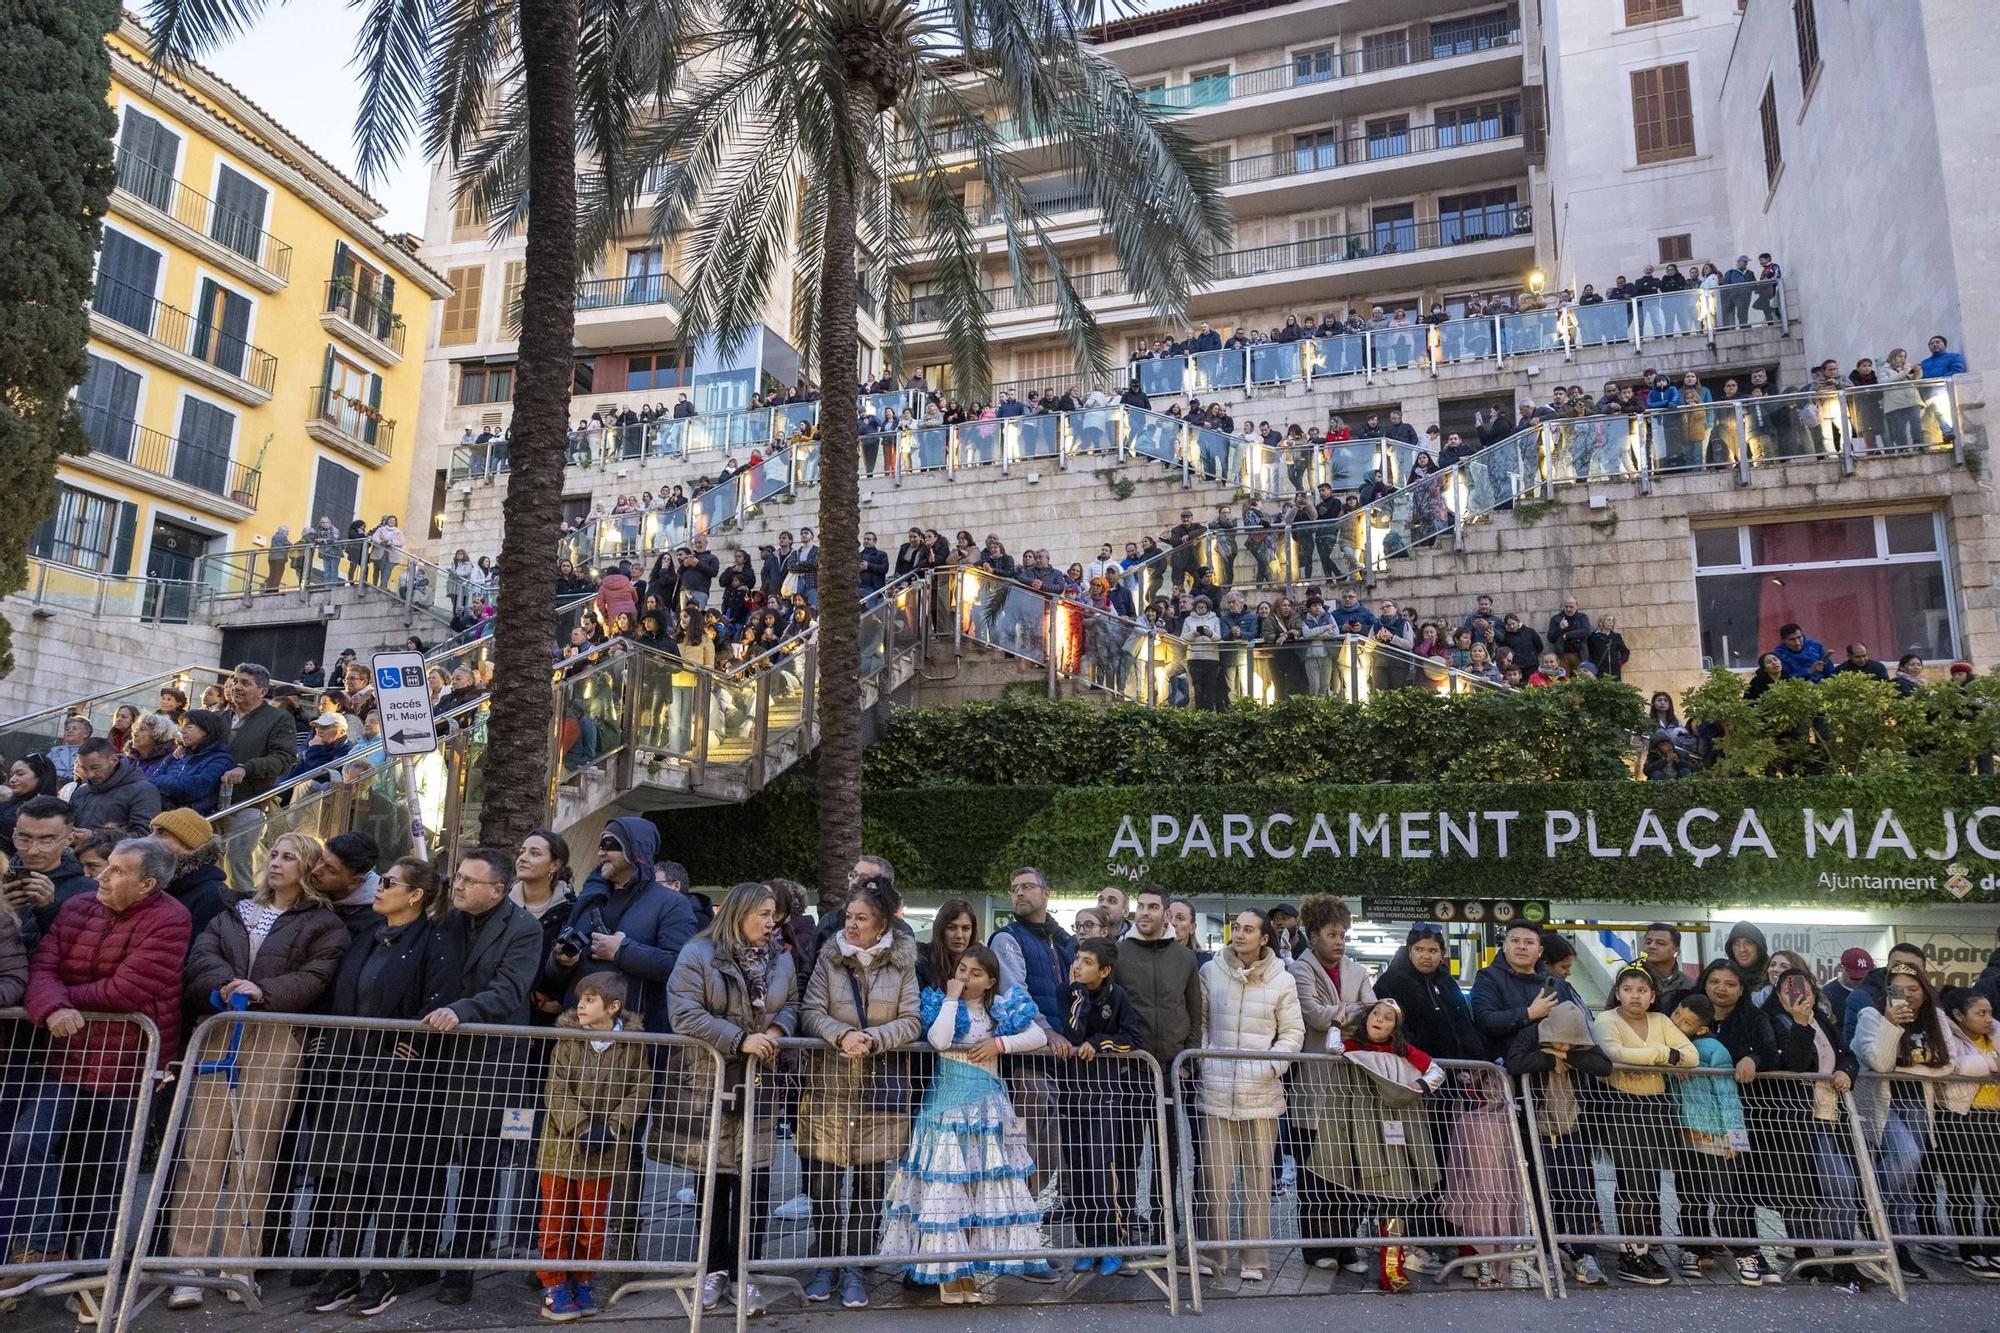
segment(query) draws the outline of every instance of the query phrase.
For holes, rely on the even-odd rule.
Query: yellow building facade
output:
[[[34,537],[33,553],[46,562],[112,578],[189,579],[202,555],[249,548],[285,526],[295,539],[323,516],[345,533],[351,521],[399,514],[409,493],[425,335],[433,302],[450,293],[446,281],[375,225],[384,207],[239,92],[197,65],[160,77],[148,63],[148,33],[128,16],[110,40],[118,173],[106,217],[91,305],[88,372],[77,393],[91,452],[61,462],[59,503]]]

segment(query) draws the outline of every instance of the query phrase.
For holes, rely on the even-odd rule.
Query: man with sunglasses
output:
[[[568,924],[551,948],[546,971],[552,984],[564,987],[564,1007],[575,1005],[575,982],[590,972],[607,968],[624,975],[628,988],[628,1008],[636,1011],[649,1032],[667,1032],[666,983],[681,950],[696,933],[696,912],[686,894],[656,880],[652,868],[658,844],[657,829],[642,817],[622,816],[608,823],[597,845],[597,866],[580,891]]]

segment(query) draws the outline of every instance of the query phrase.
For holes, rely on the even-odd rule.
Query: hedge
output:
[[[904,891],[916,895],[1003,893],[1012,867],[1037,864],[1060,892],[1092,893],[1111,880],[1150,879],[1184,892],[1294,899],[1308,892],[1796,906],[1855,906],[1948,901],[1946,865],[1921,858],[1924,850],[1944,847],[1938,812],[1952,809],[1960,834],[1969,813],[2000,804],[2000,791],[1990,779],[1895,774],[1868,778],[1730,779],[1658,784],[1612,781],[1377,784],[1271,783],[1206,786],[939,786],[868,792],[864,844],[891,857]],[[677,812],[660,817],[668,845],[704,884],[783,875],[811,882],[816,851],[810,782],[794,779],[732,809]],[[1153,814],[1171,816],[1183,830],[1200,814],[1219,848],[1225,814],[1245,814],[1260,831],[1267,815],[1282,812],[1295,817],[1271,841],[1304,844],[1315,813],[1327,813],[1342,855],[1213,859],[1110,853],[1126,815],[1149,841]],[[1480,858],[1393,859],[1350,852],[1349,813],[1395,832],[1404,812],[1450,812],[1461,830],[1470,813],[1513,811],[1508,858],[1493,855],[1493,820],[1484,820]],[[1635,857],[1599,858],[1588,853],[1586,812],[1593,814],[1600,844],[1626,847],[1647,808],[1671,842],[1683,814],[1698,807],[1718,811],[1718,819],[1692,818],[1689,841],[1727,845],[1744,808],[1757,810],[1774,858],[1754,849],[1697,863],[1687,852],[1642,848]],[[1822,853],[1808,861],[1802,812],[1811,807],[1824,821],[1853,808],[1857,856]],[[1964,901],[1994,903],[2000,861],[1977,855],[1961,837],[1955,864],[1973,885]],[[1864,854],[1882,809],[1894,809],[1919,858],[1914,864],[1893,850],[1871,861]],[[1579,834],[1551,859],[1544,855],[1547,811],[1576,811]],[[1985,846],[2000,846],[2000,809],[1979,827]],[[1443,834],[1432,819],[1432,848]]]

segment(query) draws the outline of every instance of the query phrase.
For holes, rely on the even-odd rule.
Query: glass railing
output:
[[[257,506],[261,477],[259,468],[235,462],[225,450],[215,450],[141,426],[135,420],[85,408],[80,416],[94,456],[112,459],[165,479],[173,480],[253,509]]]
[[[170,687],[181,690],[192,707],[218,707],[209,691],[221,689],[232,673],[222,667],[186,666],[5,721],[0,727],[0,760],[10,763],[28,753],[44,753],[63,743],[62,725],[73,716],[90,722],[92,736],[107,737],[119,723],[121,710],[130,709],[133,717],[124,719],[128,726],[132,720],[161,710],[160,691]],[[59,779],[66,783],[75,775],[61,772]]]
[[[1734,329],[1784,328],[1788,320],[1781,283],[1760,282],[1712,291],[1697,290],[1585,305],[1565,304],[1544,309],[1426,323],[1392,323],[1351,333],[1316,335],[1289,342],[1270,341],[1245,347],[1143,358],[1129,363],[1129,378],[1150,396],[1169,396],[1256,385],[1373,375],[1403,369],[1436,372],[1441,366],[1484,362],[1499,365],[1513,357],[1572,356],[1579,348],[1629,343],[1638,348],[1674,338],[1701,337],[1712,342],[1719,333]]]
[[[108,574],[76,567],[59,560],[31,557],[28,583],[16,594],[37,607],[86,613],[94,617],[165,623],[185,623],[191,619],[199,599],[200,585],[191,580]]]
[[[150,293],[100,274],[94,289],[91,309],[106,318],[177,352],[196,358],[268,395],[274,388],[277,362],[274,356],[240,337],[227,332],[210,318],[194,315],[155,299]]]
[[[1503,104],[1492,119],[1443,125],[1423,124],[1341,140],[1321,140],[1286,151],[1231,158],[1221,168],[1224,185],[1242,185],[1333,170],[1339,170],[1410,156],[1498,142],[1520,136],[1520,109],[1518,101]]]
[[[407,329],[401,318],[377,295],[359,291],[351,279],[334,278],[326,281],[323,308],[327,313],[334,314],[368,337],[386,345],[400,356],[405,350]]]
[[[449,601],[453,582],[445,569],[406,549],[380,547],[364,539],[317,540],[309,536],[265,549],[209,553],[198,560],[195,581],[204,600],[236,598],[246,601],[257,596],[284,593],[325,591],[340,587],[367,588],[448,624],[454,609]]]
[[[122,150],[116,157],[117,188],[174,217],[180,224],[207,236],[241,256],[280,283],[288,281],[293,249],[262,229],[254,219],[228,209],[173,178],[171,172]]]

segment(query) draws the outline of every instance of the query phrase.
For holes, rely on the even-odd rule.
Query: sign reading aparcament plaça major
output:
[[[1599,861],[1670,859],[1695,867],[1783,857],[1841,866],[1818,876],[1827,889],[1945,890],[1955,897],[2000,891],[2000,805],[1901,813],[1892,808],[1719,809],[1694,804],[1663,810],[1644,805],[1614,813],[1587,809],[1421,809],[1396,811],[1128,814],[1120,819],[1107,856],[1114,867],[1134,857],[1144,861],[1327,860],[1414,862],[1457,858],[1472,861],[1588,858]]]

